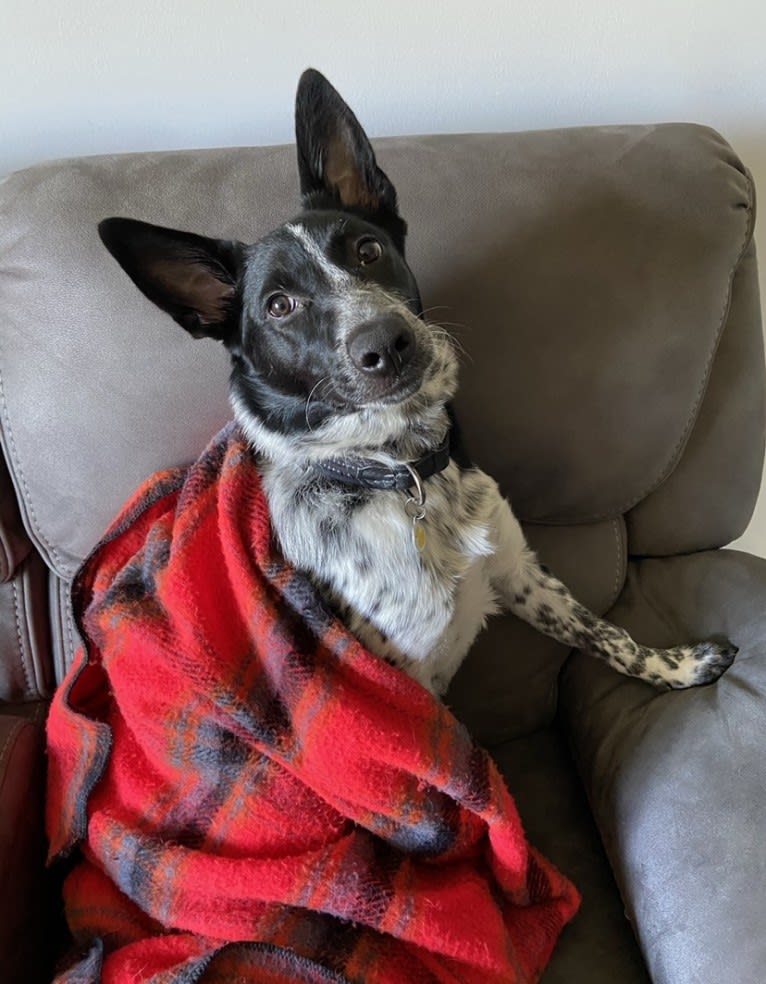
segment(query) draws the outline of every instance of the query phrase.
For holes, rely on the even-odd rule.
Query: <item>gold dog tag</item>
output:
[[[416,517],[413,520],[413,540],[417,550],[422,553],[425,548],[427,539],[425,527],[420,519]]]

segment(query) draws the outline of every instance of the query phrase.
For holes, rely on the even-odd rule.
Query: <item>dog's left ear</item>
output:
[[[105,246],[142,292],[159,307],[168,313],[195,338],[207,337],[226,342],[236,327],[237,307],[237,285],[242,248],[238,242],[210,239],[191,233],[174,230],[127,218],[115,217],[101,221],[97,229]]]
[[[296,97],[296,137],[301,190],[306,208],[339,207],[370,213],[401,228],[402,242],[406,228],[398,214],[397,195],[394,186],[378,165],[369,139],[350,108],[323,75],[314,69],[307,69],[300,78]]]

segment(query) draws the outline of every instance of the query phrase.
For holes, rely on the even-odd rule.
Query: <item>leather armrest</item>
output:
[[[762,979],[766,958],[766,855],[763,818],[766,814],[766,561],[733,551],[712,551],[704,554],[631,562],[626,590],[608,617],[627,628],[642,643],[664,646],[687,640],[725,634],[740,648],[737,659],[722,679],[707,688],[659,694],[646,684],[621,677],[582,654],[575,655],[563,671],[561,709],[593,812],[655,984],[687,984],[690,980],[744,983]]]
[[[45,885],[45,853],[43,796],[44,788],[43,727],[40,721],[4,713],[0,717],[0,886],[0,964],[3,981],[43,981],[54,945],[50,938],[44,889]]]

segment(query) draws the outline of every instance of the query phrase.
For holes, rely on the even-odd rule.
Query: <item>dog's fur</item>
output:
[[[417,510],[402,491],[349,487],[316,466],[322,461],[373,459],[394,465],[417,460],[442,443],[452,426],[449,404],[457,386],[457,363],[449,334],[424,319],[417,283],[404,258],[406,225],[399,215],[395,188],[378,166],[370,142],[348,106],[321,74],[309,69],[300,80],[296,104],[296,131],[303,212],[254,244],[209,239],[116,217],[100,224],[101,239],[141,290],[192,334],[221,340],[232,356],[231,397],[235,415],[258,455],[275,534],[287,560],[310,573],[329,603],[367,647],[397,665],[437,693],[443,693],[489,614],[504,607],[564,644],[591,652],[619,671],[668,689],[713,682],[733,660],[733,646],[710,642],[661,651],[640,646],[623,631],[593,615],[536,561],[510,508],[489,476],[468,465],[456,447],[447,468],[425,480],[425,517],[412,519]],[[414,526],[426,541],[416,545]]]

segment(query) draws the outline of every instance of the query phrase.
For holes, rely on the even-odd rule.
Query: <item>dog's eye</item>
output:
[[[280,293],[272,295],[268,300],[267,305],[268,314],[273,318],[278,319],[286,317],[296,309],[297,304],[295,299],[286,294]]]
[[[382,246],[375,238],[369,237],[365,237],[358,242],[357,247],[357,256],[360,263],[364,266],[369,265],[379,260],[382,254]]]

